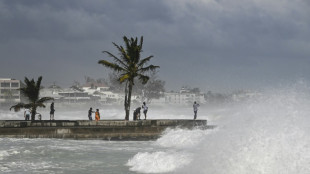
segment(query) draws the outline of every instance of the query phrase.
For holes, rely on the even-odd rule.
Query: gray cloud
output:
[[[300,77],[310,80],[309,60],[310,50],[310,23],[308,19],[310,11],[310,5],[308,1],[302,0],[295,1],[239,0],[234,1],[224,0],[197,0],[189,1],[175,0],[165,1],[151,0],[147,1],[139,0],[126,1],[98,0],[85,1],[81,0],[54,1],[44,0],[17,0],[13,1],[3,0],[0,4],[0,54],[1,60],[0,75],[4,77],[12,77],[21,79],[25,76],[35,77],[39,75],[43,75],[45,82],[49,83],[54,81],[68,86],[75,80],[83,80],[84,75],[99,77],[105,76],[109,71],[97,64],[97,60],[107,57],[100,51],[107,50],[117,53],[111,42],[122,44],[122,36],[144,36],[144,56],[154,55],[153,64],[161,65],[160,77],[167,81],[167,87],[172,89],[185,85],[198,86],[205,90],[229,90],[239,88],[258,88],[267,84],[285,80],[292,81]]]

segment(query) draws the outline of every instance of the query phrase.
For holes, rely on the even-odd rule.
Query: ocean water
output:
[[[209,124],[218,126],[214,129],[203,130],[197,129],[191,130],[178,128],[166,130],[158,140],[152,141],[116,141],[86,140],[36,139],[0,139],[0,173],[171,173],[224,174],[310,174],[310,86],[302,81],[293,85],[271,89],[267,89],[259,96],[239,103],[224,103],[217,106],[200,106],[198,113],[198,118],[207,119]],[[173,118],[189,119],[193,118],[193,112],[191,106],[177,107],[161,107],[149,105],[149,118],[154,119]],[[64,119],[87,119],[87,110],[70,110],[57,110],[56,104],[56,119],[58,114]],[[124,111],[119,108],[107,108],[100,108],[103,118],[110,119],[121,119]],[[1,119],[20,119],[23,114],[6,111],[0,111]],[[45,114],[43,110],[43,119]]]

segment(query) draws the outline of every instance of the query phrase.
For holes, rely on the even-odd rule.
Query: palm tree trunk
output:
[[[35,119],[36,110],[35,103],[32,107],[31,116],[31,121],[34,121]]]
[[[128,97],[127,101],[128,99],[127,107],[128,107],[126,111],[126,120],[129,120],[130,110],[131,100],[131,96],[132,92],[133,84],[132,82],[129,82],[128,89],[129,90],[128,93]]]
[[[128,109],[128,82],[127,80],[125,87],[125,98],[124,102],[125,114],[125,120],[129,120],[127,118],[127,114],[129,117],[129,113],[127,107]]]

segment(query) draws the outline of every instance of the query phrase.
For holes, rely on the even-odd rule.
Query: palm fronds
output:
[[[114,63],[106,60],[101,60],[97,63],[115,71],[119,73],[118,81],[121,83],[126,81],[125,94],[125,107],[126,115],[125,119],[128,120],[129,118],[130,103],[131,97],[132,88],[134,84],[134,79],[137,78],[145,85],[150,78],[144,74],[150,71],[154,71],[160,67],[158,66],[151,65],[144,67],[153,57],[152,55],[140,60],[141,55],[143,43],[143,37],[142,35],[138,44],[138,38],[128,38],[124,35],[123,39],[125,46],[119,46],[113,42],[113,45],[117,48],[120,57],[115,56],[115,55],[108,51],[102,51],[110,57],[114,59]]]
[[[41,107],[45,108],[44,102],[46,102],[54,99],[51,97],[47,97],[39,98],[41,87],[42,76],[40,76],[37,81],[36,83],[34,80],[35,79],[29,80],[26,76],[24,81],[26,86],[19,89],[24,96],[27,97],[30,103],[24,104],[26,103],[19,103],[15,105],[10,107],[10,110],[14,109],[15,112],[17,112],[21,110],[22,108],[26,108],[31,109],[32,113],[32,121],[34,118],[35,113],[36,115],[36,111],[37,107]]]

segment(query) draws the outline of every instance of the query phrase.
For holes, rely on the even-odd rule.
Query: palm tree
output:
[[[126,82],[125,89],[125,99],[124,103],[125,109],[125,120],[129,120],[129,116],[131,99],[132,89],[134,85],[134,81],[136,77],[143,83],[141,84],[146,84],[150,77],[145,74],[151,71],[155,71],[160,66],[148,65],[147,64],[153,56],[152,55],[142,59],[140,57],[142,50],[143,40],[143,36],[141,36],[139,44],[137,37],[129,39],[125,36],[123,38],[125,44],[125,48],[114,43],[113,44],[119,52],[120,57],[118,57],[107,51],[103,51],[103,53],[106,53],[109,57],[113,58],[114,62],[104,60],[100,60],[98,63],[117,72],[118,76],[118,81],[121,83]]]
[[[24,81],[25,83],[25,87],[22,87],[18,90],[20,90],[22,95],[28,98],[29,102],[28,104],[23,103],[19,103],[11,107],[10,110],[12,109],[16,112],[20,111],[20,109],[25,108],[30,109],[32,114],[31,115],[31,120],[35,120],[35,116],[37,108],[37,107],[41,107],[45,108],[44,102],[46,102],[50,100],[54,100],[52,99],[54,98],[48,97],[39,98],[41,86],[42,76],[40,76],[37,81],[36,83],[34,80],[35,79],[29,80],[26,76]]]

